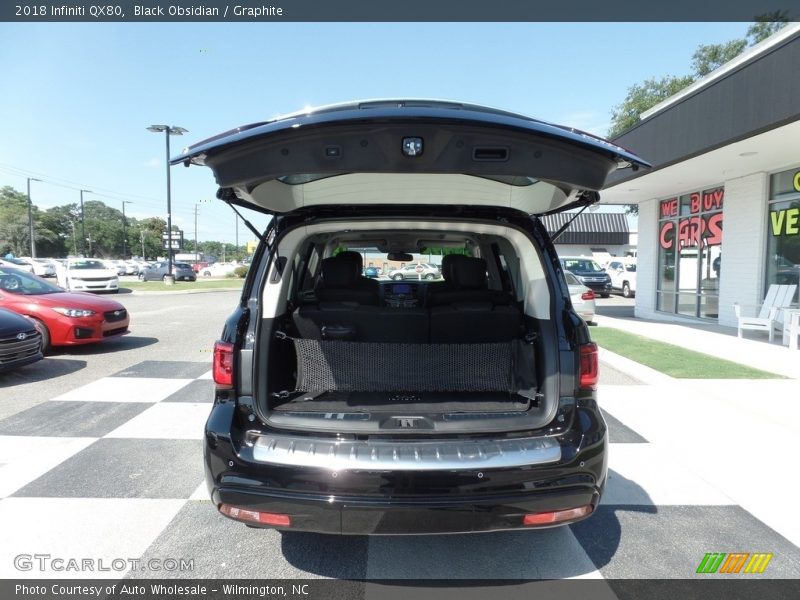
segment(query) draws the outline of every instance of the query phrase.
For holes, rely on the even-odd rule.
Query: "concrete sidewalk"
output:
[[[800,379],[800,351],[794,351],[781,345],[781,336],[777,334],[775,342],[770,345],[766,335],[756,332],[744,332],[748,337],[743,339],[737,338],[736,329],[714,325],[661,322],[638,319],[617,311],[616,316],[598,314],[595,319],[599,327],[610,327],[703,353],[794,379]]]

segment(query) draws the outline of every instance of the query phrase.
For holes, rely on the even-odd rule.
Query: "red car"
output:
[[[0,306],[33,319],[42,333],[44,351],[53,346],[75,345],[98,342],[109,337],[122,335],[128,333],[129,316],[125,307],[116,301],[81,292],[67,292],[43,279],[24,271],[0,266]]]

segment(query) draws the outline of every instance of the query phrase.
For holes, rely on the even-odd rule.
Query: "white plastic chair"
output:
[[[783,313],[782,309],[790,306],[798,285],[782,285],[772,284],[769,288],[763,304],[754,306],[734,304],[734,308],[738,323],[738,337],[743,337],[743,330],[768,331],[769,341],[774,342],[774,329],[783,330]]]

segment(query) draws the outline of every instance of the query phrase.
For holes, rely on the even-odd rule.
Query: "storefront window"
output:
[[[716,319],[718,315],[719,278],[721,271],[721,255],[724,188],[720,187],[660,201],[659,208],[659,250],[657,304],[658,310],[694,317]]]
[[[768,227],[768,238],[766,276],[766,286],[773,284],[794,284],[800,286],[800,167],[771,176]],[[794,302],[798,302],[798,292],[795,292]]]

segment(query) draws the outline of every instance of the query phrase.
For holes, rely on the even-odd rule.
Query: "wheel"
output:
[[[168,276],[167,274],[166,274],[162,276],[162,281],[166,281]]]
[[[34,322],[37,329],[40,333],[42,337],[42,352],[47,353],[51,348],[51,338],[49,330],[45,324],[40,320],[33,317],[30,317]]]
[[[608,298],[610,297],[610,293],[602,293],[600,294],[601,298]]]
[[[14,291],[19,290],[22,286],[22,282],[18,276],[12,275],[8,275],[2,278],[2,289],[9,291]]]
[[[145,275],[144,273],[140,273],[138,276],[138,279],[141,281],[145,281]]]
[[[392,275],[392,280],[397,281],[399,281],[403,279],[403,275],[401,274],[397,274],[393,276]]]
[[[627,298],[631,298],[633,294],[632,293],[628,282],[624,282],[622,288],[622,293],[623,297]]]
[[[210,271],[207,270],[202,272],[202,276],[206,277],[210,277],[211,275]]]
[[[427,273],[424,277],[425,280],[431,280],[435,279],[435,275],[430,273],[428,275]]]

